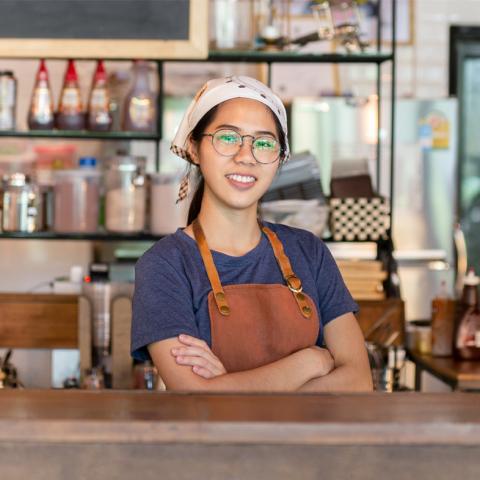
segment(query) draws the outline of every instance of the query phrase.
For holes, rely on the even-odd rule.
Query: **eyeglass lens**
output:
[[[215,132],[212,139],[214,148],[219,154],[227,156],[232,156],[239,152],[245,137],[253,138],[248,135],[242,137],[238,132],[225,130],[222,130]],[[252,139],[251,147],[254,158],[261,163],[270,163],[275,161],[279,158],[280,148],[279,143],[275,138],[268,136],[260,136]]]

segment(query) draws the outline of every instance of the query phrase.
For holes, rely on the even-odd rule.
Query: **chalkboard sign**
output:
[[[0,0],[0,57],[91,58],[145,58],[152,59],[195,58],[205,58],[208,53],[208,0]]]

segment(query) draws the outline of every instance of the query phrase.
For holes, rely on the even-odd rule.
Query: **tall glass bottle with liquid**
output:
[[[53,98],[49,83],[48,73],[44,59],[41,59],[39,68],[37,73],[28,115],[27,121],[29,129],[34,130],[48,130],[53,128],[54,124],[54,115]]]
[[[107,85],[107,77],[103,61],[98,59],[96,70],[93,78],[91,91],[89,96],[87,122],[87,129],[93,131],[109,131],[112,125],[112,117],[110,113],[110,97]]]
[[[134,78],[132,87],[125,100],[122,129],[128,131],[154,132],[156,128],[156,95],[150,87],[149,80],[149,67],[146,61],[137,60],[134,64],[133,69]]]
[[[85,128],[85,118],[77,74],[74,61],[70,59],[68,64],[60,97],[56,123],[58,129],[65,130],[81,130]]]

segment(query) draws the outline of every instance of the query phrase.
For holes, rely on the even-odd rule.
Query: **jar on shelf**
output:
[[[249,0],[210,0],[210,30],[211,34],[210,43],[212,48],[222,50],[243,49],[247,50],[253,48],[255,33],[255,10],[254,3]]]
[[[117,155],[108,162],[105,177],[105,225],[107,230],[111,232],[124,233],[138,233],[143,231],[145,227],[146,211],[146,205],[145,158],[126,155]]]
[[[101,179],[101,174],[96,168],[96,160],[90,157],[80,158],[79,164],[80,168],[68,170],[59,170],[55,172],[54,201],[54,231],[64,233],[96,233],[98,225],[99,198]]]
[[[188,202],[182,202],[176,203],[179,187],[184,173],[174,174],[176,173],[152,173],[150,176],[150,230],[152,234],[163,235],[174,233],[179,227],[185,227],[187,223],[188,207]]]
[[[37,185],[32,181],[29,176],[23,173],[15,173],[5,177],[3,185],[3,204],[2,227],[4,232],[20,232],[31,233],[42,229],[43,223],[43,219],[42,198]]]
[[[76,146],[72,144],[47,144],[34,146],[36,156],[36,179],[39,184],[49,186],[54,184],[54,171],[58,170],[75,168],[75,162]]]

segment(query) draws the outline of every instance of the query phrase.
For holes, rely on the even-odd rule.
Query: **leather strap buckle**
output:
[[[302,284],[299,278],[293,274],[286,277],[285,276],[285,280],[289,289],[294,293],[301,293],[303,289]]]

